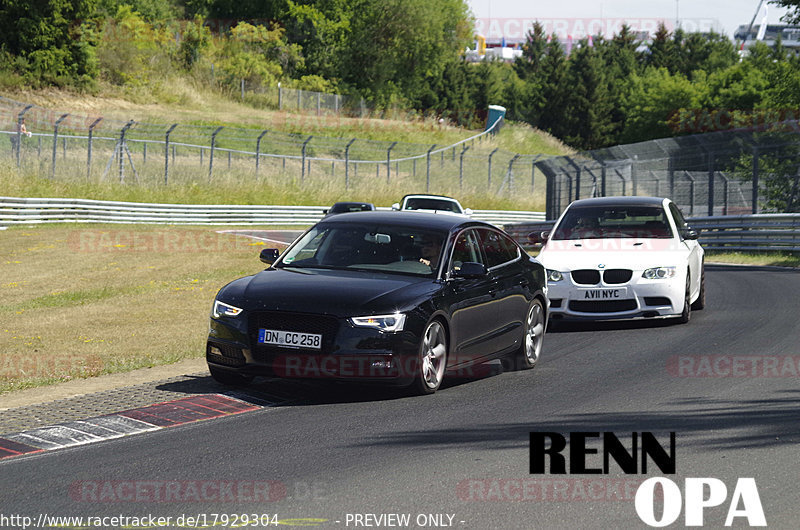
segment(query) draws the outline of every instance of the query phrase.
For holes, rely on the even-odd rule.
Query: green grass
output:
[[[208,316],[216,290],[231,280],[263,269],[257,254],[264,244],[251,239],[218,233],[212,228],[145,226],[40,225],[8,228],[0,238],[0,393],[102,374],[120,372],[203,356]],[[196,242],[202,236],[206,244],[203,248],[187,243]]]
[[[757,253],[729,252],[715,251],[706,251],[706,262],[734,264],[739,264],[769,266],[800,267],[800,254],[771,252]]]
[[[350,169],[350,186],[345,189],[343,164],[315,162],[301,184],[299,162],[264,161],[257,177],[251,157],[234,158],[229,170],[223,153],[216,160],[213,179],[208,179],[208,159],[203,166],[198,153],[187,148],[170,169],[170,185],[163,185],[164,160],[154,146],[144,165],[135,145],[132,150],[141,178],[135,185],[128,169],[125,183],[119,183],[114,168],[103,178],[111,152],[109,146],[95,145],[92,178],[86,176],[86,146],[69,147],[67,160],[59,148],[56,176],[51,180],[50,148],[45,145],[39,158],[32,141],[23,152],[23,168],[18,170],[5,149],[0,150],[0,186],[3,195],[29,197],[65,197],[142,202],[223,204],[326,205],[342,200],[363,200],[387,207],[407,193],[428,191],[457,197],[465,206],[477,209],[543,210],[544,206],[544,185],[538,185],[535,193],[530,190],[530,161],[516,168],[513,190],[503,182],[512,155],[561,155],[572,151],[554,138],[523,124],[508,123],[495,135],[473,144],[465,157],[464,183],[459,182],[459,160],[456,152],[445,153],[432,160],[430,185],[426,182],[426,159],[394,165],[391,182],[385,180],[385,164],[365,165]],[[438,123],[435,119],[404,114],[359,118],[259,109],[185,80],[167,78],[150,92],[124,90],[106,85],[94,95],[52,90],[5,93],[7,97],[46,108],[54,115],[60,112],[150,123],[175,123],[199,125],[223,125],[227,128],[245,128],[315,136],[320,142],[309,155],[336,158],[343,157],[343,144],[351,138],[359,138],[354,148],[369,141],[394,141],[415,144],[414,153],[422,155],[427,145],[448,146],[481,132]],[[492,179],[487,179],[487,157],[495,148],[499,150],[493,161]],[[341,139],[330,153],[324,150],[325,138]],[[367,160],[381,159],[380,150],[351,156],[368,156]],[[218,144],[223,147],[227,140],[222,133]]]

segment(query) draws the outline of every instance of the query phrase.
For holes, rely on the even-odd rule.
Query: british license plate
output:
[[[628,298],[628,290],[625,286],[621,288],[607,288],[585,289],[580,289],[573,293],[572,300],[589,301],[601,301],[620,300]]]
[[[321,349],[322,343],[322,335],[307,333],[290,331],[262,329],[259,329],[258,340],[258,344],[266,344],[279,346],[283,347],[303,349]]]

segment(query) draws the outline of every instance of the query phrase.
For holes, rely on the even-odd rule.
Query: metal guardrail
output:
[[[800,214],[757,214],[748,215],[692,217],[687,220],[691,227],[700,231],[699,241],[706,250],[751,251],[769,251],[800,252]],[[543,221],[506,224],[502,228],[526,248],[533,248],[528,239],[529,234],[552,229],[555,221]]]
[[[88,223],[216,225],[240,225],[271,224],[307,226],[313,224],[323,217],[326,206],[217,205],[196,205],[158,204],[62,198],[28,198],[0,197],[0,226],[7,225],[81,222]],[[499,226],[509,222],[519,222],[544,220],[544,212],[474,210],[472,218],[483,220]],[[390,210],[381,206],[380,210]]]
[[[706,250],[774,251],[800,252],[800,214],[759,214],[754,215],[719,216],[707,217],[694,217],[687,220],[693,228],[701,230],[700,241]]]

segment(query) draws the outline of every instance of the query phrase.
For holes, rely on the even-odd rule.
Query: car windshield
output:
[[[570,208],[564,216],[553,234],[552,239],[557,240],[624,238],[653,238],[666,239],[674,236],[663,208],[659,206],[586,206]]]
[[[433,276],[438,267],[447,233],[422,228],[391,225],[344,223],[324,223],[312,228],[282,257],[276,267],[370,270],[425,276]]]
[[[435,210],[462,213],[462,211],[458,204],[452,201],[442,199],[430,198],[410,198],[406,201],[404,210]]]

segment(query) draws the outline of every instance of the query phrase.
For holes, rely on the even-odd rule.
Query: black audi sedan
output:
[[[531,369],[540,357],[548,312],[544,267],[525,253],[507,234],[489,224],[459,216],[417,212],[368,212],[342,213],[322,220],[303,234],[279,256],[278,249],[262,249],[261,260],[270,267],[254,275],[234,280],[219,291],[213,304],[206,353],[210,373],[218,382],[229,385],[247,384],[257,375],[284,378],[321,378],[409,386],[415,393],[428,394],[438,390],[447,371],[469,372],[470,368],[494,359],[502,359],[505,367]]]

